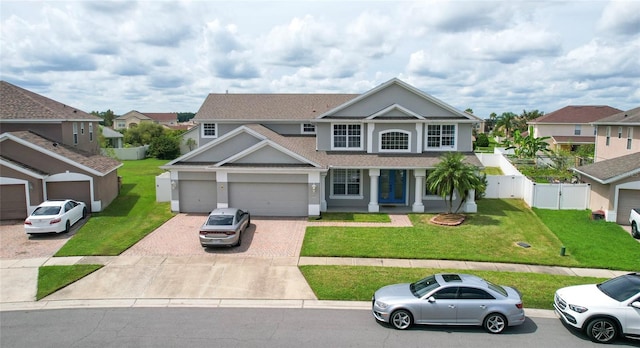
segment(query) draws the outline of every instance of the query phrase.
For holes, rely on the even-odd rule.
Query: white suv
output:
[[[572,326],[585,331],[586,335],[594,342],[603,343],[610,343],[620,335],[640,337],[640,273],[632,273],[610,279],[600,284],[581,285],[562,288],[556,291],[554,301],[555,311],[563,321]]]

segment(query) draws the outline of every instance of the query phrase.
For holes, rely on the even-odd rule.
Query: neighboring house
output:
[[[122,148],[123,146],[123,140],[124,136],[122,133],[115,131],[112,129],[108,127],[102,126],[100,126],[102,134],[109,146],[107,147],[114,148]]]
[[[119,130],[134,127],[144,122],[151,122],[159,124],[169,128],[178,127],[178,117],[177,113],[143,113],[133,110],[114,119],[114,129]]]
[[[171,189],[171,210],[182,212],[207,212],[215,208],[231,206],[247,209],[254,215],[279,216],[317,216],[326,211],[360,211],[377,212],[392,209],[418,212],[447,210],[441,197],[427,189],[426,177],[439,161],[443,152],[456,151],[466,154],[465,161],[479,167],[481,163],[472,151],[472,129],[479,119],[455,108],[397,79],[393,79],[363,94],[209,94],[194,119],[198,124],[199,147],[162,167],[170,171]],[[464,211],[475,213],[477,209],[472,191],[463,206]]]
[[[3,81],[0,81],[0,185],[0,220],[25,218],[34,208],[44,200],[70,198],[85,202],[91,211],[101,211],[117,196],[119,188],[117,170],[122,164],[118,161],[100,155],[98,135],[100,118]]]
[[[189,128],[186,132],[182,133],[180,137],[180,154],[183,155],[191,151],[192,151],[198,147],[199,135],[199,127],[195,126]]]
[[[640,107],[626,111],[617,113],[609,117],[593,122],[593,126],[597,128],[595,163],[575,168],[574,172],[578,175],[581,181],[591,184],[590,206],[592,210],[604,210],[606,221],[615,221],[620,224],[629,224],[630,209],[640,207]]]
[[[578,145],[595,144],[595,128],[591,123],[612,115],[622,111],[618,109],[607,106],[567,106],[565,107],[527,122],[533,129],[533,137],[551,137],[548,141],[550,150],[560,149],[570,151],[575,151]]]

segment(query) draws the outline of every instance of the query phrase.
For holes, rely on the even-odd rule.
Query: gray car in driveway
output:
[[[510,287],[496,285],[476,276],[464,274],[435,274],[413,283],[405,283],[386,286],[376,291],[372,300],[372,313],[376,320],[387,323],[397,329],[407,329],[413,324],[454,325],[472,325],[483,326],[488,332],[496,334],[504,331],[506,327],[524,324],[525,317],[521,295],[516,289]]]
[[[241,243],[242,235],[249,226],[251,221],[249,212],[234,208],[222,208],[213,210],[208,216],[207,219],[200,228],[199,235],[200,242],[203,247],[230,246],[239,246]]]

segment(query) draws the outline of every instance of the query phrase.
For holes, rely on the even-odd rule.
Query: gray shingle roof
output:
[[[574,168],[574,171],[585,175],[605,184],[613,182],[635,174],[640,173],[640,152],[598,162],[592,164]]]
[[[197,121],[216,120],[310,120],[360,95],[356,94],[209,94],[193,120]]]
[[[89,114],[83,111],[21,88],[5,81],[0,81],[0,121],[21,120],[50,120],[65,121],[101,121],[100,117]]]
[[[13,136],[26,141],[44,150],[52,152],[98,172],[104,174],[108,174],[122,165],[118,160],[106,156],[98,155],[93,155],[86,152],[80,151],[45,138],[29,131],[20,131],[16,132],[8,132]],[[16,161],[15,157],[13,160]]]
[[[640,107],[638,107],[633,109],[625,111],[620,112],[600,120],[599,120],[593,124],[619,124],[640,125]]]
[[[567,106],[537,118],[529,122],[530,124],[541,123],[568,123],[572,124],[581,123],[588,123],[596,121],[622,111],[622,110],[608,106],[601,105],[599,106]]]

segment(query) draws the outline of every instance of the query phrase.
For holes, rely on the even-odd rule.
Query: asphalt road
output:
[[[511,347],[525,348],[530,347],[603,347],[589,341],[586,337],[565,327],[556,319],[529,318],[522,326],[508,329],[504,334],[491,335],[476,327],[419,327],[404,331],[398,331],[375,322],[369,311],[359,310],[219,308],[93,308],[89,309],[72,309],[0,312],[0,346],[5,347],[278,347],[466,347],[480,348]],[[640,341],[623,339],[607,347],[640,347]]]

